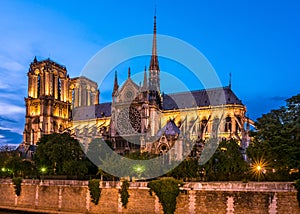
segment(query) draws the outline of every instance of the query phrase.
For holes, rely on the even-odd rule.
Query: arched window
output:
[[[38,78],[37,87],[37,97],[39,97],[41,93],[40,91],[41,89],[41,79],[40,74],[38,74]]]
[[[59,76],[58,78],[58,100],[62,100],[61,97],[61,80]]]
[[[208,120],[207,119],[203,119],[201,122],[201,128],[200,126],[201,130],[201,133],[206,133],[207,132],[207,128]]]
[[[232,130],[232,124],[231,117],[227,116],[225,119],[225,127],[224,131],[227,132],[231,132]]]
[[[73,87],[72,92],[72,98],[71,96],[72,102],[72,109],[74,109],[75,105],[75,90]]]

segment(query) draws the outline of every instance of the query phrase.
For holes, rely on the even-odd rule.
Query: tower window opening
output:
[[[61,80],[62,79],[58,78],[58,100],[62,100],[61,97]]]
[[[231,132],[232,128],[231,116],[230,118],[229,116],[225,118],[225,127],[224,131],[227,132]]]
[[[40,74],[38,74],[38,78],[37,89],[37,97],[39,97],[41,93],[40,91],[41,89],[41,79]]]

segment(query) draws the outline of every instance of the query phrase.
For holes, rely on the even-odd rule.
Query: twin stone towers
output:
[[[249,119],[245,116],[246,108],[231,89],[231,86],[168,94],[162,94],[160,90],[160,82],[165,80],[160,79],[160,71],[156,43],[156,22],[154,18],[154,29],[152,49],[152,54],[148,71],[148,76],[145,68],[143,83],[138,85],[131,79],[130,67],[128,71],[128,77],[123,85],[119,86],[116,72],[114,83],[112,83],[112,102],[106,103],[100,103],[98,85],[97,83],[83,76],[70,78],[65,67],[49,59],[39,61],[35,58],[30,65],[28,73],[28,96],[25,100],[26,106],[26,119],[23,137],[24,146],[35,145],[44,134],[68,132],[80,141],[86,148],[93,138],[99,138],[111,141],[114,151],[121,154],[128,152],[145,151],[156,154],[163,154],[168,153],[176,159],[181,159],[184,150],[191,145],[203,143],[211,138],[228,139],[232,138],[237,139],[241,147],[246,148],[249,143],[248,129]]]

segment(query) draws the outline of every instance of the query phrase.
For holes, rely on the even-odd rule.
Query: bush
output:
[[[16,177],[12,179],[12,181],[14,185],[15,190],[15,194],[18,196],[20,196],[21,191],[21,187],[22,179],[21,177]]]
[[[123,206],[125,208],[127,208],[128,200],[129,202],[129,196],[130,198],[128,191],[129,186],[129,182],[126,180],[125,179],[122,183],[121,190],[120,188],[119,192],[121,196],[122,207]]]
[[[173,178],[163,178],[165,179],[150,181],[148,184],[148,188],[150,188],[149,192],[151,196],[153,190],[159,199],[160,203],[162,204],[164,213],[167,214],[172,214],[175,212],[176,206],[176,199],[180,192],[179,188],[182,184],[181,181],[177,180]]]
[[[96,206],[98,203],[100,198],[101,190],[99,185],[100,181],[99,179],[93,179],[91,180],[90,180],[88,185],[90,193],[92,200],[92,201]]]
[[[299,179],[297,181],[296,179],[295,185],[294,183],[296,190],[297,188],[297,198],[299,205],[300,208],[300,179]]]

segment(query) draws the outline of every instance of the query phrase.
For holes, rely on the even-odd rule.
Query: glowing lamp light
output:
[[[265,173],[266,173],[266,168],[268,165],[266,161],[262,158],[255,160],[252,162],[251,171],[254,176],[255,177],[259,180],[261,176]]]
[[[134,173],[135,171],[137,173],[140,178],[141,176],[141,175],[145,170],[146,169],[144,165],[136,164],[138,165],[133,166]]]
[[[47,169],[44,167],[42,167],[40,171],[43,173],[45,173]]]

